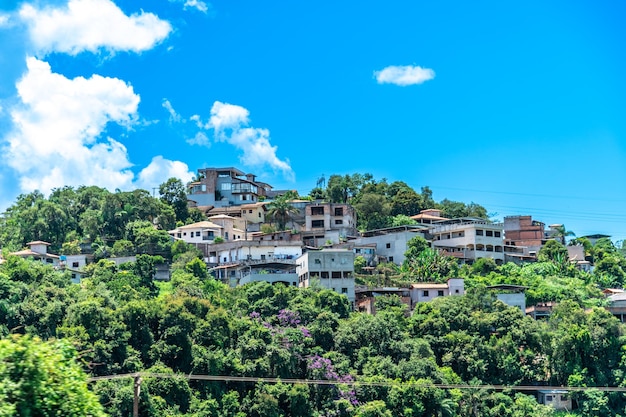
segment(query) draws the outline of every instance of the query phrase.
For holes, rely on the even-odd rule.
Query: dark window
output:
[[[342,276],[341,277],[341,272],[339,271],[333,271],[331,275],[332,278],[336,279],[340,279]]]
[[[311,207],[311,215],[324,215],[324,208],[323,206],[321,207]]]
[[[429,291],[428,290],[424,290],[423,292],[423,296],[426,297],[430,296],[429,295]]]
[[[76,279],[76,274],[74,273],[71,274],[71,279]]]
[[[327,278],[325,279],[329,278],[329,273],[327,271],[323,271],[322,273],[321,271],[321,278]]]
[[[553,396],[551,395],[546,395],[546,402],[552,402],[553,398]]]
[[[442,290],[438,290],[438,296],[444,296],[444,291]]]
[[[200,231],[196,231],[195,234],[196,237],[198,237],[202,234],[201,233]]]
[[[476,230],[476,235],[479,236],[483,236],[483,230]]]
[[[321,264],[321,260],[319,259],[314,259],[314,263],[317,264]]]
[[[79,262],[73,262],[72,265],[72,267],[79,267]]]
[[[389,262],[393,262],[393,256],[390,256],[389,258]]]
[[[486,236],[493,237],[493,231],[489,230],[486,231]]]
[[[501,237],[501,232],[497,231],[495,231],[494,234],[495,237]]]
[[[341,219],[336,219],[334,223],[336,224],[334,225],[339,225],[343,224],[343,220]]]
[[[386,248],[389,248],[387,249],[391,248],[391,243],[387,243],[386,246]]]
[[[250,209],[249,212],[249,214],[252,214],[253,212],[254,211]],[[259,212],[259,214],[260,214],[260,213]]]
[[[334,212],[335,216],[343,216],[343,207],[338,207],[334,209]]]
[[[348,290],[347,288],[343,287],[341,291],[343,295],[344,294],[347,294]]]
[[[324,226],[324,220],[313,220],[312,223],[312,228],[323,228]]]

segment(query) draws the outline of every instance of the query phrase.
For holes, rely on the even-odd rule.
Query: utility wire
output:
[[[477,390],[481,389],[501,391],[507,390],[518,391],[555,390],[578,392],[593,389],[605,392],[626,392],[626,387],[602,386],[584,387],[568,386],[502,385],[493,385],[445,384],[438,384],[420,383],[409,381],[386,381],[388,382],[360,381],[356,380],[347,382],[343,381],[283,378],[246,377],[238,376],[224,376],[189,374],[168,374],[158,373],[141,372],[135,373],[93,377],[88,379],[88,382],[93,382],[101,380],[106,380],[135,378],[139,377],[144,378],[157,378],[180,379],[226,382],[276,383],[314,385],[337,385],[360,386],[391,387],[395,386],[410,385],[422,387],[433,387],[447,390],[451,389],[472,390]]]

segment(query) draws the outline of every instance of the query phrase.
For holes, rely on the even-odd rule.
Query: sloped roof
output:
[[[175,232],[179,230],[199,229],[222,229],[223,227],[219,225],[209,221],[203,221],[199,222],[182,226],[168,232],[171,233]]]

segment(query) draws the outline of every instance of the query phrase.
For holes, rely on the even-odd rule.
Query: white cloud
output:
[[[70,79],[52,72],[48,63],[32,58],[27,58],[28,71],[17,84],[18,95],[21,103],[10,109],[14,129],[6,135],[5,161],[16,173],[20,179],[20,190],[27,192],[37,189],[47,191],[54,187],[66,185],[96,184],[110,189],[130,187],[134,176],[125,146],[112,138],[97,140],[108,123],[131,124],[136,118],[139,96],[134,93],[133,88],[121,80],[94,75],[88,79],[81,77]]]
[[[194,8],[204,13],[207,13],[209,9],[208,4],[202,1],[198,0],[186,0],[184,6],[186,8],[191,7],[189,8]]]
[[[150,164],[139,173],[136,185],[141,188],[149,190],[160,185],[168,179],[172,177],[178,178],[185,183],[189,181],[194,177],[193,173],[189,171],[188,165],[182,162],[165,159],[161,156],[157,156],[152,159]]]
[[[0,13],[0,28],[4,27],[9,25],[9,15]]]
[[[169,112],[170,116],[170,121],[173,122],[180,122],[181,120],[181,116],[175,110],[169,100],[165,99],[164,99],[162,103],[162,106]]]
[[[269,130],[260,128],[248,127],[249,121],[249,111],[243,107],[216,101],[212,107],[209,122],[204,126],[215,130],[215,140],[227,142],[243,152],[240,160],[245,165],[254,166],[269,165],[272,169],[281,171],[288,177],[293,178],[293,172],[288,160],[283,161],[276,156],[277,146],[272,146],[270,142]]]
[[[207,135],[202,132],[197,132],[195,136],[192,138],[187,139],[186,142],[191,145],[197,145],[209,147],[211,146],[211,143]]]
[[[431,69],[418,66],[388,66],[382,70],[374,72],[374,76],[379,84],[389,83],[401,86],[405,86],[419,84],[432,79],[435,77],[435,72]]]
[[[20,18],[27,23],[31,39],[38,53],[61,52],[75,55],[84,51],[96,52],[101,49],[111,52],[120,51],[129,51],[138,52],[149,50],[168,36],[172,29],[169,22],[159,19],[155,14],[142,12],[128,16],[114,3],[110,0],[70,0],[65,8],[55,8],[49,7],[38,9],[29,4],[25,4],[19,11]]]

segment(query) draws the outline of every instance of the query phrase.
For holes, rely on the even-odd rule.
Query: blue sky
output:
[[[622,1],[432,2],[411,1],[361,2],[283,2],[172,0],[89,0],[3,1],[0,10],[0,209],[7,208],[19,193],[68,185],[95,184],[112,189],[153,188],[172,175],[187,181],[199,167],[236,166],[279,188],[294,188],[306,195],[322,175],[371,172],[377,179],[401,180],[416,188],[431,186],[435,197],[482,204],[499,219],[507,215],[528,214],[545,223],[562,223],[578,235],[605,233],[617,240],[626,238],[626,39],[623,21],[626,7]]]

